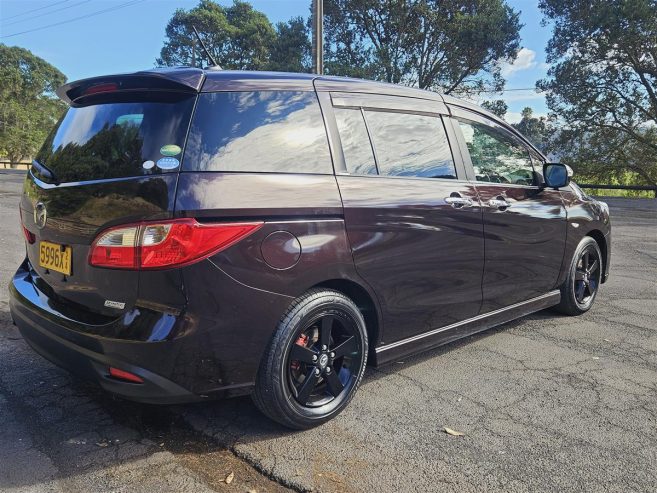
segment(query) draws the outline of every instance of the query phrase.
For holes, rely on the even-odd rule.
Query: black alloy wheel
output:
[[[596,252],[589,246],[581,254],[576,266],[573,289],[577,303],[584,306],[595,297],[600,282],[601,272],[600,268],[601,264]]]
[[[581,240],[574,253],[567,278],[561,287],[561,300],[555,309],[568,315],[579,315],[589,310],[595,300],[602,277],[603,268],[601,251],[596,241],[591,237],[586,236]]]
[[[254,402],[262,412],[277,422],[294,429],[307,429],[323,423],[341,412],[351,400],[364,374],[367,359],[368,341],[365,323],[361,312],[351,299],[339,292],[327,289],[313,289],[295,300],[283,317],[261,362],[253,395]]]
[[[291,348],[288,359],[288,384],[297,402],[303,406],[317,407],[326,404],[348,392],[360,369],[361,351],[358,344],[358,331],[354,320],[333,315],[330,312],[320,316],[299,332],[299,337]]]

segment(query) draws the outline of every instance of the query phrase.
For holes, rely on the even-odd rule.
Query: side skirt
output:
[[[560,290],[555,290],[543,295],[456,323],[398,341],[380,346],[375,349],[375,366],[382,365],[410,355],[431,349],[454,341],[535,312],[555,305],[560,302]]]

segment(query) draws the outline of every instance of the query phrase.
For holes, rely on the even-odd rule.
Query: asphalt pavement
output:
[[[181,406],[158,407],[135,404],[112,398],[86,382],[81,382],[33,353],[10,323],[5,287],[24,253],[17,209],[22,177],[0,170],[0,395],[0,491],[150,491],[165,492],[314,490],[331,492],[466,491],[656,491],[657,487],[657,201],[653,199],[608,199],[612,213],[613,243],[611,279],[602,287],[592,311],[580,317],[565,317],[547,310],[450,345],[367,372],[364,383],[346,411],[326,425],[306,432],[291,432],[261,417],[248,398]],[[464,433],[463,437],[445,434],[444,427]],[[229,485],[224,481],[232,471],[235,477]]]

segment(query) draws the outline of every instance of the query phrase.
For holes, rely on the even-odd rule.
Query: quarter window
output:
[[[377,174],[377,170],[371,145],[366,126],[360,109],[334,108],[334,111],[339,132],[346,166],[349,173],[356,174]]]
[[[534,185],[534,175],[531,161],[527,149],[508,133],[483,124],[460,120],[459,124],[465,139],[470,155],[477,181],[511,184]]]
[[[333,172],[324,125],[318,101],[314,92],[288,91],[247,91],[241,92],[228,92],[206,93],[200,95],[191,128],[184,160],[184,169],[195,171],[310,173],[329,174]]]
[[[380,175],[456,179],[455,167],[445,130],[442,121],[439,117],[415,114],[373,111],[365,111],[366,118],[376,153],[378,168]]]

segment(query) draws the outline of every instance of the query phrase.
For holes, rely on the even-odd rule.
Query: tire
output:
[[[257,407],[269,418],[287,427],[300,430],[315,427],[333,418],[347,406],[353,397],[364,375],[368,349],[368,340],[365,323],[361,312],[351,299],[337,291],[325,289],[313,289],[295,300],[282,318],[261,362],[252,398]]]
[[[560,288],[561,294],[561,302],[554,308],[559,312],[573,316],[582,314],[588,311],[593,304],[600,285],[603,265],[601,252],[597,243],[593,238],[587,236],[582,239],[576,249],[570,263],[568,276]]]

